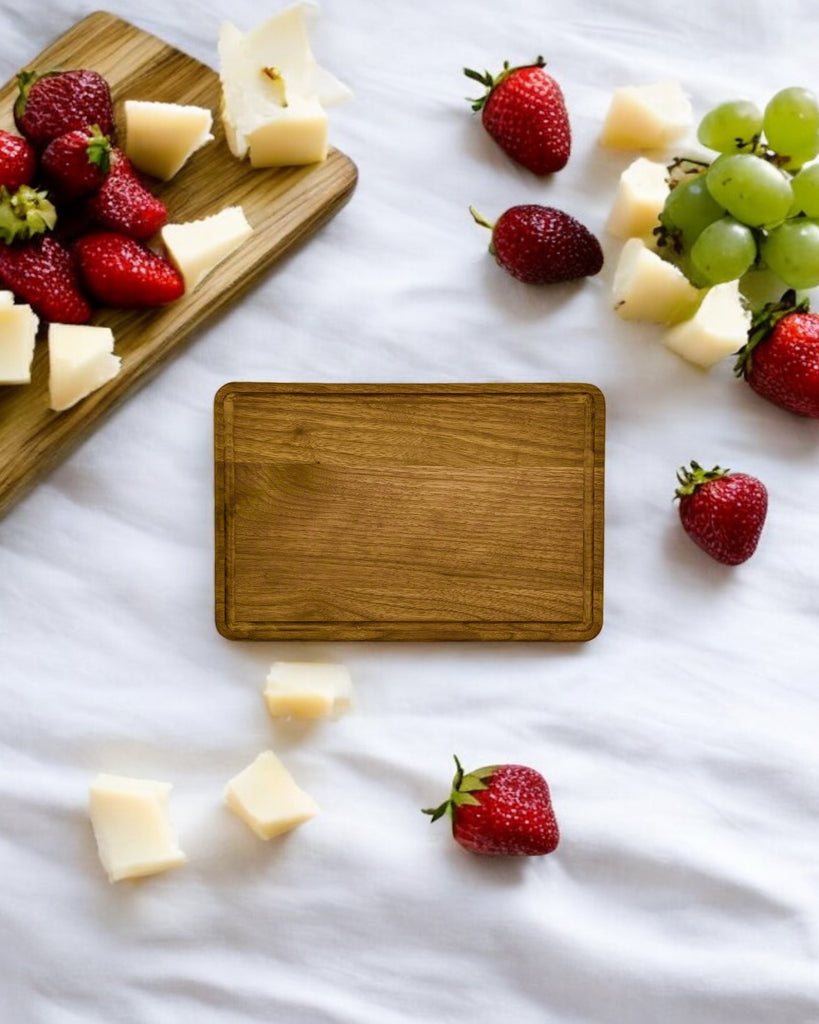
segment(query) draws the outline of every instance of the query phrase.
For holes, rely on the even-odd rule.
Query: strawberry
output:
[[[127,156],[116,147],[111,154],[110,170],[99,188],[87,201],[87,212],[91,219],[98,227],[124,234],[139,240],[146,240],[156,233],[167,221],[167,209],[164,203],[150,192],[142,183]]]
[[[481,216],[473,207],[469,209],[476,222],[493,231],[489,250],[499,263],[514,277],[526,283],[540,284],[563,282],[597,274],[603,266],[603,254],[599,241],[584,225],[568,214],[560,210],[535,204],[513,206],[505,211],[494,225]]]
[[[679,484],[674,497],[679,500],[679,516],[684,529],[694,542],[713,558],[726,565],[737,565],[747,560],[755,551],[766,519],[768,500],[767,491],[763,483],[754,477],[743,473],[735,473],[717,466],[710,470],[705,470],[693,460],[689,469],[682,467],[677,474]]]
[[[0,282],[14,293],[18,300],[29,304],[40,318],[53,322],[82,324],[90,320],[92,309],[79,287],[75,262],[69,249],[51,235],[45,235],[12,244],[0,244]]]
[[[537,175],[546,175],[562,169],[569,159],[571,148],[570,124],[562,90],[554,78],[544,70],[545,62],[540,56],[533,64],[512,68],[505,61],[501,73],[495,77],[488,71],[482,73],[464,68],[466,76],[485,86],[486,92],[482,97],[472,100],[472,110],[481,112],[482,123],[487,132],[510,157]]]
[[[21,185],[29,185],[34,177],[36,166],[36,153],[30,142],[22,137],[0,129],[0,185],[11,191],[15,190]]]
[[[559,830],[552,805],[549,787],[543,776],[535,769],[517,764],[505,764],[484,767],[465,774],[459,760],[455,757],[456,769],[450,796],[440,807],[423,810],[435,821],[449,813],[454,840],[471,852],[488,855],[543,855],[553,852],[559,844]]]
[[[80,237],[74,244],[81,283],[89,294],[103,305],[130,308],[157,306],[172,302],[184,293],[184,282],[178,271],[164,258],[136,240],[116,232],[95,232]]]
[[[103,133],[97,124],[70,131],[51,140],[42,153],[41,166],[45,176],[60,200],[70,202],[99,188],[110,168],[112,145],[109,137]]]
[[[746,380],[752,389],[775,405],[801,416],[819,419],[819,314],[810,312],[807,299],[797,303],[795,291],[789,289],[778,303],[769,303],[753,317],[748,342],[737,354],[735,373]]]
[[[114,127],[113,105],[109,86],[101,75],[90,69],[51,71],[41,74],[35,71],[23,71],[17,76],[19,91],[14,106],[14,119],[18,130],[38,148],[42,150],[53,138],[76,129],[98,124],[103,134],[110,134]]]

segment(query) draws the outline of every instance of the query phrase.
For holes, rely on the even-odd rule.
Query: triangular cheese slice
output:
[[[120,371],[121,359],[113,354],[114,336],[110,328],[99,326],[50,323],[48,336],[50,407],[57,412],[67,409],[115,377]]]

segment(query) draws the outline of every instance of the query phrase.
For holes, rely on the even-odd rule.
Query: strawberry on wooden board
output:
[[[44,234],[25,241],[0,245],[0,283],[15,294],[18,301],[30,304],[35,313],[42,319],[51,322],[83,324],[90,320],[92,312],[90,304],[80,289],[74,256],[62,243],[50,234]]]
[[[137,240],[115,232],[94,232],[82,236],[75,241],[73,248],[77,258],[80,279],[85,290],[98,302],[106,306],[129,308],[160,306],[178,299],[184,292],[184,282],[180,274],[167,260]]]
[[[88,68],[63,71],[50,71],[43,73],[27,70],[17,76],[19,91],[14,106],[14,119],[18,130],[38,148],[43,148],[54,138],[73,130],[96,124],[104,134],[110,134],[115,126],[111,93],[107,81],[98,73]]]
[[[752,389],[772,403],[792,413],[811,418],[819,418],[819,314],[810,312],[808,300],[797,302],[795,291],[790,290],[784,294],[779,302],[766,304],[753,318],[747,343],[737,354],[735,373],[746,380]]]
[[[570,215],[558,209],[537,204],[524,204],[508,208],[493,225],[471,206],[470,212],[477,223],[490,229],[492,234],[489,250],[500,265],[516,278],[526,283],[541,284],[564,282],[598,274],[603,265],[603,253],[598,239],[581,223]]]
[[[531,65],[512,67],[506,61],[500,74],[494,76],[488,71],[481,73],[471,69],[464,69],[465,75],[486,87],[483,97],[471,101],[473,110],[481,112],[482,122],[487,132],[510,157],[537,175],[554,173],[566,166],[571,150],[571,130],[563,93],[557,81],[544,70],[545,62],[541,56]]]
[[[552,805],[549,787],[543,776],[533,768],[516,764],[504,764],[484,767],[468,773],[464,772],[459,760],[455,757],[456,770],[449,798],[438,807],[424,810],[434,822],[446,815],[450,815],[454,840],[470,852],[498,856],[522,856],[543,855],[553,852],[559,844],[560,833]]]
[[[142,183],[129,159],[121,150],[114,148],[111,155],[110,168],[98,190],[89,197],[86,204],[86,210],[90,218],[98,227],[121,233],[138,240],[146,240],[158,232],[167,220],[167,209],[164,203]]]
[[[112,147],[110,138],[102,132],[97,124],[65,133],[51,140],[43,151],[41,158],[41,167],[49,187],[53,189],[59,201],[70,202],[99,188],[110,169]]]
[[[11,191],[15,190],[21,185],[29,185],[33,181],[37,165],[36,153],[30,142],[23,137],[0,129],[0,185]]]
[[[679,500],[679,517],[685,531],[694,542],[715,560],[727,565],[737,565],[746,561],[756,550],[767,515],[768,499],[767,490],[761,480],[744,473],[735,473],[717,466],[707,471],[693,460],[689,468],[683,467],[677,473],[678,485],[674,497]]]

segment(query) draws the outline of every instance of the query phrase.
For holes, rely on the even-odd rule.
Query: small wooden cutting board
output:
[[[350,198],[358,177],[353,161],[334,148],[324,162],[304,167],[257,170],[232,156],[225,142],[219,111],[220,85],[217,72],[160,39],[108,13],[98,11],[85,18],[24,66],[29,69],[91,68],[105,76],[111,88],[120,129],[123,99],[155,100],[208,107],[214,115],[214,140],[198,151],[169,183],[152,182],[151,189],[168,205],[170,221],[186,221],[208,216],[229,205],[241,205],[254,231],[250,239],[222,263],[189,294],[165,308],[140,311],[102,309],[95,314],[94,322],[112,327],[123,366],[118,377],[65,412],[55,413],[48,408],[48,364],[45,340],[41,337],[36,350],[30,385],[0,385],[0,515],[74,448],[118,403],[156,371],[210,318],[240,298],[292,247],[305,240]],[[13,130],[12,109],[18,86],[13,78],[0,91],[0,127]]]
[[[513,640],[586,641],[602,627],[605,403],[601,391],[589,384],[325,384],[229,383],[215,398],[215,541],[216,627],[229,639],[280,640]]]

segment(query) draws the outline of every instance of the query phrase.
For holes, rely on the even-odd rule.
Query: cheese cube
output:
[[[615,269],[612,286],[612,297],[615,311],[622,319],[673,324],[691,316],[702,298],[702,292],[693,286],[677,267],[663,259],[640,239],[632,238],[624,244]]]
[[[166,224],[161,231],[161,238],[166,248],[168,257],[184,279],[186,292],[190,293],[203,278],[246,240],[253,232],[240,206],[229,206],[210,216],[198,220],[174,224]]]
[[[136,168],[161,180],[170,180],[197,150],[213,139],[211,110],[202,107],[164,102],[126,100],[123,105],[125,125],[125,152]]]
[[[39,320],[29,305],[14,305],[12,292],[0,292],[0,384],[23,384],[31,381],[31,371]],[[11,296],[11,301],[4,300],[6,295]]]
[[[676,325],[666,332],[663,341],[668,348],[695,365],[708,369],[724,358],[738,351],[746,343],[752,315],[742,299],[737,280],[714,286],[707,291],[697,311],[692,318]]]
[[[345,666],[325,663],[289,662],[274,662],[269,671],[264,691],[264,698],[269,712],[273,717],[292,716],[307,718],[327,717],[336,709],[351,704],[352,686],[349,672]]]
[[[621,87],[614,91],[602,129],[600,139],[601,144],[615,149],[662,149],[681,138],[692,127],[692,105],[677,81],[662,81],[657,83]]]
[[[659,222],[659,216],[669,192],[668,171],[665,165],[640,156],[621,173],[614,201],[606,225],[607,230],[618,238],[625,239],[632,237],[649,237]]]
[[[89,812],[101,862],[111,882],[154,874],[184,864],[187,858],[180,848],[168,821],[167,810],[168,797],[172,787],[166,783],[102,773],[91,784],[89,792]]]
[[[225,791],[225,799],[229,808],[239,817],[262,839],[267,839],[293,829],[314,817],[320,811],[314,800],[297,785],[289,772],[272,751],[268,750],[263,752],[246,768],[235,776],[228,784]]]
[[[121,359],[113,354],[114,336],[110,328],[100,326],[50,323],[48,334],[50,407],[57,412],[67,409],[115,377],[120,372]]]
[[[350,90],[317,64],[310,47],[304,4],[297,3],[280,12],[245,34],[230,22],[222,23],[218,45],[222,91],[221,113],[228,145],[232,153],[240,159],[248,157],[253,167],[282,166],[319,162],[326,158],[328,126],[325,106],[349,98]]]

